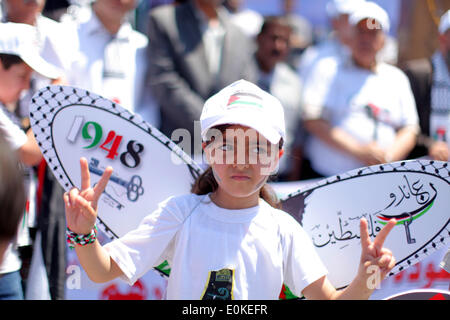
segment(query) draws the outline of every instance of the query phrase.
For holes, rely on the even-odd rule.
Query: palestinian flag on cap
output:
[[[253,106],[257,107],[262,108],[262,98],[257,95],[250,93],[236,93],[232,95],[231,95],[228,101],[227,106],[228,107],[236,107],[239,105]]]

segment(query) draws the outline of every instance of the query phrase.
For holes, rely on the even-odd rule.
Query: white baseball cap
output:
[[[361,3],[365,2],[365,0],[331,0],[327,2],[326,7],[327,14],[331,17],[336,17],[340,15],[347,14],[349,15],[353,13],[358,7]]]
[[[219,125],[228,124],[236,124],[246,126],[254,129],[273,144],[279,143],[281,138],[285,139],[285,131],[284,110],[279,100],[270,94],[264,91],[254,84],[245,80],[238,80],[211,97],[205,102],[200,119],[201,125],[201,132],[203,140],[207,140],[206,135],[209,129]]]
[[[350,15],[349,20],[350,25],[357,25],[361,21],[365,19],[372,19],[379,23],[382,29],[385,33],[389,33],[390,24],[389,17],[386,11],[381,7],[375,3],[369,1],[365,1]]]
[[[54,66],[47,62],[40,56],[37,41],[37,36],[35,27],[25,24],[8,22],[6,23],[0,23],[0,53],[15,55],[19,56],[25,63],[35,71],[48,78],[55,79],[60,76],[59,70]]]
[[[439,31],[440,34],[444,34],[446,31],[450,29],[450,10],[449,10],[440,18]]]

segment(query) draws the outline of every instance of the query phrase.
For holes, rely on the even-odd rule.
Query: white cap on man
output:
[[[361,21],[367,19],[370,24],[375,28],[377,28],[378,24],[385,33],[389,33],[390,25],[389,17],[386,11],[376,3],[368,1],[366,1],[359,6],[358,6],[357,10],[350,15],[349,20],[350,25],[357,25]]]
[[[446,31],[450,29],[450,10],[449,10],[441,17],[439,27],[439,33],[442,34],[446,33]]]
[[[283,107],[278,99],[258,87],[254,84],[245,80],[238,80],[223,89],[211,97],[205,102],[200,119],[201,125],[201,132],[203,140],[207,141],[207,133],[210,128],[225,124],[237,124],[252,128],[262,135],[273,144],[279,143],[281,138],[286,139],[284,113]]]
[[[60,72],[57,68],[46,61],[40,56],[37,41],[37,36],[35,27],[25,24],[8,22],[6,23],[0,23],[0,53],[19,56],[25,63],[35,71],[47,78],[55,79],[60,77]]]
[[[365,2],[367,0],[331,0],[327,2],[326,6],[326,10],[329,17],[334,18],[340,15],[344,15],[345,14],[350,15],[357,9],[360,4]]]

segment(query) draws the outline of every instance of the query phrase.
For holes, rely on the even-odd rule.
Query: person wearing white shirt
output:
[[[68,35],[69,30],[58,22],[42,15],[46,0],[25,1],[9,0],[4,0],[5,11],[2,20],[12,22],[33,25],[36,29],[36,41],[43,59],[62,70],[67,70],[70,65],[73,52],[71,46],[72,40],[70,35]]]
[[[57,69],[43,60],[35,43],[36,29],[32,26],[26,24],[12,23],[0,23],[0,135],[6,142],[12,150],[17,152],[18,158],[24,164],[35,165],[41,161],[42,155],[30,129],[26,135],[18,125],[17,117],[6,108],[17,101],[23,91],[28,89],[33,71],[37,71],[48,78],[58,78]],[[21,277],[19,271],[21,267],[21,261],[17,250],[18,245],[29,245],[28,230],[22,226],[17,225],[18,237],[7,246],[3,261],[0,264],[0,299],[22,299]],[[16,176],[25,184],[29,184],[30,169],[24,166],[24,177]],[[0,149],[0,153],[9,152],[4,149]]]
[[[159,112],[149,90],[145,88],[146,83],[145,79],[147,67],[147,50],[148,40],[146,36],[134,30],[127,20],[129,12],[135,8],[138,1],[132,0],[118,2],[115,6],[106,0],[98,0],[89,5],[76,8],[72,7],[68,10],[69,14],[61,18],[64,24],[70,25],[76,29],[77,39],[77,56],[72,66],[68,79],[69,84],[92,91],[118,103],[131,111],[140,113],[146,121],[155,126],[159,125]]]
[[[167,299],[238,300],[278,300],[283,284],[296,296],[302,295],[307,299],[368,299],[373,292],[375,286],[367,286],[371,269],[379,270],[379,276],[382,280],[395,265],[395,259],[389,249],[383,247],[384,241],[396,223],[394,218],[380,231],[374,241],[370,240],[367,219],[360,219],[361,257],[355,278],[344,290],[336,290],[327,277],[327,272],[308,235],[292,216],[277,208],[277,197],[266,187],[267,180],[283,153],[282,142],[286,137],[283,108],[279,100],[248,81],[239,80],[226,87],[206,101],[200,119],[202,140],[209,166],[194,184],[190,194],[170,197],[161,203],[155,211],[145,217],[139,226],[119,239],[102,246],[96,238],[97,203],[113,172],[112,167],[107,168],[95,187],[91,187],[87,158],[80,159],[81,179],[81,190],[74,188],[64,194],[67,222],[68,242],[74,247],[82,267],[93,282],[104,283],[119,277],[132,284],[154,266],[166,260],[171,268],[167,291]]]
[[[360,167],[405,159],[414,146],[419,129],[417,111],[409,82],[405,74],[396,67],[377,61],[376,55],[383,46],[385,33],[389,30],[389,20],[385,11],[374,3],[368,1],[349,17],[352,27],[351,57],[334,68],[329,68],[326,61],[322,62],[306,84],[303,93],[303,116],[305,127],[311,134],[306,147],[306,153],[311,163],[312,169],[322,176],[330,176]]]
[[[299,74],[303,81],[306,81],[307,77],[321,59],[327,58],[331,60],[335,60],[335,64],[341,59],[343,59],[350,55],[350,50],[348,46],[351,40],[350,30],[350,26],[348,21],[349,17],[364,0],[331,0],[327,2],[326,9],[333,31],[328,38],[316,45],[310,47],[305,50],[300,59],[298,69]]]

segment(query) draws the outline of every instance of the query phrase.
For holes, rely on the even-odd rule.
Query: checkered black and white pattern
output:
[[[297,220],[301,221],[303,212],[299,207],[304,205],[304,200],[316,189],[340,182],[360,177],[375,175],[392,172],[407,172],[424,173],[443,180],[447,183],[448,189],[442,191],[446,195],[443,197],[450,197],[450,163],[439,161],[416,159],[418,160],[409,160],[366,167],[349,171],[345,173],[326,178],[314,184],[290,194],[282,199],[283,207],[286,211],[290,212]],[[389,274],[391,276],[418,262],[439,249],[449,244],[450,240],[450,209],[449,207],[446,221],[442,221],[443,225],[442,229],[437,234],[418,250],[406,258],[399,261]],[[301,214],[296,216],[297,212]]]
[[[57,157],[53,140],[53,128],[52,123],[55,117],[63,109],[75,105],[95,106],[111,113],[131,122],[153,137],[182,160],[188,167],[194,179],[202,172],[201,168],[180,148],[173,142],[158,130],[142,119],[138,114],[134,114],[117,104],[107,99],[83,89],[67,86],[62,86],[56,85],[43,88],[33,96],[30,108],[30,120],[33,131],[38,144],[49,167],[65,190],[68,191],[75,186],[71,182],[64,171]],[[118,236],[113,232],[99,219],[99,227],[111,238],[115,238]]]

